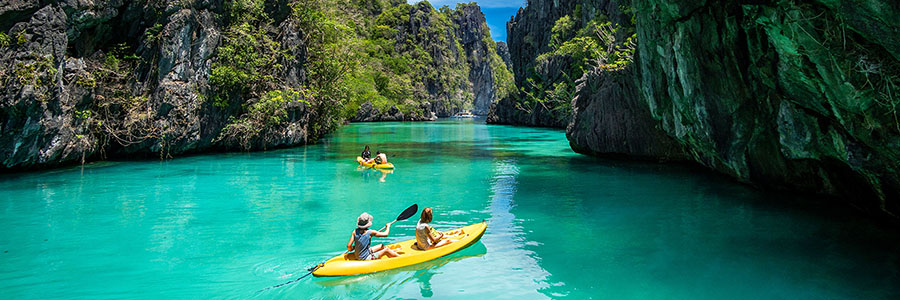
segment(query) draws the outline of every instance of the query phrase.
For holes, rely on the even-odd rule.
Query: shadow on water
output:
[[[431,288],[431,280],[434,275],[441,274],[440,269],[450,263],[470,258],[483,256],[487,253],[487,249],[483,243],[477,241],[477,243],[455,253],[441,258],[405,267],[374,273],[352,276],[325,278],[317,278],[313,280],[315,283],[325,287],[333,287],[359,284],[376,285],[378,290],[387,289],[391,287],[405,284],[409,282],[415,282],[418,284],[421,296],[426,298],[434,296],[434,294]]]

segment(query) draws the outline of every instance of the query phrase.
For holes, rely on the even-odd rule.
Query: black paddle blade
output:
[[[418,208],[417,204],[413,204],[413,205],[409,207],[405,210],[397,217],[396,221],[400,221],[405,220],[416,214],[418,210]]]

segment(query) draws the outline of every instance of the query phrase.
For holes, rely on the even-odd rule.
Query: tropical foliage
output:
[[[552,112],[557,118],[564,118],[570,115],[571,109],[570,105],[576,88],[576,81],[588,71],[594,69],[605,71],[619,71],[624,69],[632,62],[636,41],[633,23],[615,24],[607,20],[606,16],[601,14],[588,19],[583,25],[582,10],[577,6],[574,15],[566,15],[556,20],[552,28],[548,46],[549,50],[537,56],[533,68],[529,68],[520,90],[520,99],[516,107],[531,114],[539,107]],[[620,10],[627,14],[634,14],[627,6],[619,6]]]

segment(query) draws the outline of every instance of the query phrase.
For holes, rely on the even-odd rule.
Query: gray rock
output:
[[[484,37],[489,35],[484,16],[477,4],[458,6],[453,21],[456,26],[456,34],[459,38],[465,52],[469,69],[470,90],[474,98],[472,101],[473,105],[472,113],[478,115],[486,115],[492,102],[496,101],[493,73],[490,63],[489,50],[490,45],[484,43]]]
[[[640,159],[673,161],[684,160],[688,158],[676,141],[659,128],[659,123],[651,117],[646,103],[640,101],[635,83],[636,76],[631,68],[619,71],[609,72],[594,70],[585,74],[578,84],[576,95],[573,101],[573,121],[568,125],[566,133],[572,147],[575,151],[598,156],[639,158]]]
[[[404,114],[394,105],[392,105],[388,111],[383,115],[381,117],[381,121],[403,121],[404,119]]]
[[[51,165],[67,161],[72,161],[92,154],[91,141],[80,138],[82,132],[75,128],[79,122],[74,116],[78,99],[74,99],[63,92],[63,68],[67,43],[66,32],[66,15],[60,8],[49,5],[34,12],[29,20],[13,25],[11,29],[13,44],[8,47],[0,48],[0,79],[3,83],[0,93],[0,153],[4,168],[21,168],[39,165]]]
[[[508,46],[505,42],[501,41],[497,41],[497,52],[508,68],[511,70],[513,69],[512,62]]]
[[[350,121],[357,122],[366,122],[381,121],[381,117],[380,113],[378,109],[374,107],[371,101],[366,101],[368,102],[363,103],[358,110],[356,115]]]

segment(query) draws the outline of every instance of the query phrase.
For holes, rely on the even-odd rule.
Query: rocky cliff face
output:
[[[900,42],[900,2],[884,0],[848,1],[787,1],[746,5],[738,1],[711,2],[638,0],[634,2],[637,15],[641,77],[638,84],[641,97],[665,131],[682,145],[693,160],[743,181],[761,185],[841,196],[861,208],[881,214],[900,216],[900,179],[897,168],[900,157],[900,128],[895,117],[898,100],[894,95],[900,75]]]
[[[208,100],[210,67],[217,47],[221,42],[223,1],[196,1],[186,4],[161,1],[20,1],[6,2],[0,12],[5,27],[0,29],[11,40],[0,49],[0,79],[3,83],[0,119],[0,151],[4,168],[19,169],[121,155],[173,155],[216,148],[238,148],[235,140],[217,139],[230,118],[241,113],[235,108],[255,99],[239,99],[235,105],[215,107]],[[289,121],[266,129],[264,134],[250,143],[252,149],[303,144],[310,138],[306,128],[313,120],[305,104],[288,103]],[[291,84],[303,83],[303,64],[302,41],[297,38],[298,30],[286,22],[273,30],[286,50],[298,55],[298,60],[283,61],[285,66],[284,81]]]
[[[575,91],[576,82],[583,74],[586,69],[583,53],[574,53],[564,45],[564,41],[572,39],[578,32],[594,26],[600,17],[615,24],[627,22],[627,17],[619,9],[619,0],[586,0],[584,1],[530,1],[526,7],[520,9],[512,20],[507,23],[507,32],[512,68],[516,84],[522,91],[505,101],[498,102],[491,111],[488,121],[494,123],[565,128],[572,120],[572,108],[570,103]],[[561,18],[569,22],[560,22]]]
[[[508,46],[505,42],[501,41],[497,41],[497,47],[496,51],[507,67],[508,69],[512,70],[512,66],[511,55],[510,55]]]
[[[401,72],[418,67],[424,72],[411,72],[404,82],[416,88],[404,90],[382,80],[379,93],[404,94],[417,101],[396,102],[380,112],[368,101],[351,120],[366,121],[434,120],[435,113],[447,116],[465,108],[483,112],[497,96],[497,62],[506,71],[487,30],[483,15],[477,5],[461,5],[455,10],[439,12],[426,2],[411,6],[402,1],[376,1],[346,3],[341,1],[240,1],[218,0],[182,1],[21,1],[0,2],[0,154],[4,170],[28,169],[111,157],[169,157],[185,153],[224,150],[256,150],[305,144],[325,134],[339,121],[344,99],[328,98],[355,88],[365,69],[345,71],[362,60],[349,44],[364,43],[355,34],[366,37],[379,30],[372,22],[376,19],[399,19],[384,31],[389,55],[365,58],[386,65],[396,66]],[[340,20],[330,19],[322,5],[331,5],[326,10],[368,19],[353,31]],[[428,62],[428,66],[412,66],[397,57]],[[456,77],[442,69],[459,71]],[[398,15],[381,16],[384,10]]]
[[[900,62],[898,38],[900,31],[900,3],[886,0],[848,1],[718,1],[634,0],[632,8],[635,15],[637,44],[634,63],[625,68],[594,68],[579,79],[567,134],[574,149],[589,154],[691,160],[744,182],[763,187],[794,190],[839,197],[864,210],[883,216],[900,217],[900,178],[898,172],[900,129],[897,114]],[[528,18],[528,7],[510,25],[510,49],[517,78],[529,71],[526,65],[540,48],[524,41],[544,38],[541,33],[549,31],[558,8],[555,1],[529,1],[536,17]],[[530,36],[534,38],[515,42],[513,36]],[[517,24],[525,20],[538,22],[531,25]],[[520,28],[530,28],[525,32],[514,33]]]
[[[414,81],[407,83],[408,87],[401,86],[395,90],[412,90],[410,97],[379,88],[380,96],[390,99],[398,98],[407,114],[414,113],[424,117],[432,111],[438,116],[446,117],[464,110],[470,110],[476,114],[486,114],[490,106],[512,83],[510,79],[505,79],[503,74],[509,74],[508,68],[497,53],[496,43],[492,40],[480,7],[474,4],[459,4],[455,9],[445,8],[438,10],[425,1],[410,5],[400,1],[392,7],[377,11],[376,28],[381,28],[379,34],[368,38],[376,44],[392,43],[392,47],[381,48],[390,56],[389,63],[376,66],[383,73],[392,73],[392,80],[402,82],[413,73]],[[372,111],[364,103],[371,102],[383,111],[391,109],[385,104],[391,101],[367,100],[360,104],[356,119],[376,120],[384,118],[369,115]],[[423,102],[429,103],[428,111],[420,109]],[[392,31],[377,26],[391,27]]]
[[[605,157],[625,157],[633,159],[671,161],[683,161],[687,158],[680,144],[659,128],[657,121],[653,119],[646,104],[641,102],[635,82],[640,76],[639,71],[635,72],[633,66],[613,73],[596,69],[587,73],[580,79],[576,94],[573,100],[573,111],[572,122],[568,125],[566,133],[571,146],[576,152]]]
[[[496,57],[496,49],[493,43],[483,14],[478,5],[459,6],[453,16],[457,36],[465,52],[469,71],[468,78],[471,85],[472,101],[472,113],[479,115],[487,115],[490,106],[496,99],[494,84],[494,77],[490,62],[492,52]]]

